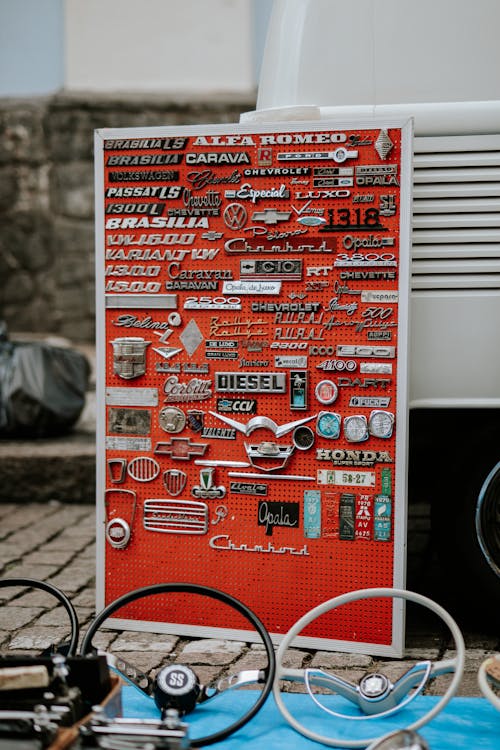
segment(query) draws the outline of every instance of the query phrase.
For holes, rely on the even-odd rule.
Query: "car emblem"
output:
[[[342,163],[348,159],[356,159],[358,156],[358,151],[351,149],[349,150],[343,147],[339,147],[332,151],[302,152],[289,152],[279,153],[277,156],[278,161],[300,161],[323,160],[332,160],[338,163]]]
[[[144,501],[143,524],[146,530],[166,533],[189,534],[205,534],[208,529],[208,506],[204,503],[194,501],[178,500],[153,499]]]
[[[127,472],[131,478],[139,482],[146,482],[151,481],[157,477],[160,471],[160,467],[157,461],[147,456],[139,456],[132,459],[127,466]]]
[[[229,229],[234,230],[241,229],[245,224],[247,220],[247,213],[246,209],[242,204],[236,203],[230,203],[225,209],[223,215],[224,222]]]
[[[209,444],[194,443],[188,438],[177,437],[179,438],[173,438],[168,442],[158,442],[155,447],[154,452],[158,455],[168,455],[175,460],[189,460],[194,456],[203,456]]]
[[[315,392],[316,399],[321,403],[327,405],[333,403],[336,399],[338,395],[338,387],[333,381],[329,380],[322,380],[316,385]]]
[[[294,430],[292,437],[294,446],[299,450],[304,451],[310,449],[314,443],[315,439],[314,432],[310,427],[306,426],[300,426]]]
[[[111,483],[116,484],[124,482],[125,480],[127,465],[127,460],[123,458],[109,458],[107,460],[108,478]]]
[[[271,208],[266,208],[262,210],[254,212],[252,216],[252,221],[256,222],[260,221],[266,224],[275,224],[281,221],[285,221],[289,220],[292,211],[282,211]]]
[[[392,435],[394,423],[394,415],[390,412],[376,409],[370,413],[368,420],[368,427],[370,435],[375,437],[387,439],[391,437]]]
[[[308,375],[307,371],[290,371],[290,409],[307,409],[307,387]]]
[[[368,429],[367,419],[365,415],[351,415],[344,418],[344,437],[350,442],[361,442],[367,440],[369,436]]]
[[[161,356],[166,359],[168,359],[174,356],[178,353],[182,351],[182,349],[178,347],[168,347],[153,347],[153,350]]]
[[[165,406],[159,411],[158,419],[161,429],[168,433],[178,433],[182,431],[186,424],[186,416],[182,410],[174,406]]]
[[[195,320],[191,319],[182,332],[179,337],[187,353],[191,357],[203,340],[203,335]]]
[[[203,429],[204,423],[204,419],[205,415],[203,411],[196,409],[189,409],[187,412],[187,423],[190,429],[195,432],[199,432]]]
[[[131,490],[119,489],[109,489],[105,491],[105,499],[104,503],[105,507],[106,519],[105,535],[108,542],[114,549],[124,549],[129,543],[135,515],[137,499],[135,492]],[[121,516],[125,506],[132,506],[128,508],[129,520],[126,520]]]
[[[258,444],[244,444],[245,450],[252,467],[256,468],[262,471],[278,471],[286,466],[294,451],[295,445],[280,445],[271,441],[264,441]]]
[[[196,498],[207,499],[220,499],[224,497],[226,493],[226,490],[224,486],[215,486],[213,480],[213,476],[215,469],[211,467],[207,467],[200,470],[200,482],[198,486],[194,486],[191,491],[192,495]]]
[[[323,217],[310,215],[306,215],[297,219],[297,223],[298,222],[305,226],[311,227],[315,227],[326,223],[326,221]]]
[[[170,495],[175,497],[182,493],[185,487],[187,479],[187,474],[181,470],[173,469],[164,470],[162,477],[165,488]]]
[[[113,347],[113,372],[120,377],[124,379],[132,379],[140,376],[144,374],[146,370],[146,347],[151,343],[139,337],[121,337],[110,342]]]
[[[278,439],[292,431],[297,427],[306,423],[316,418],[316,414],[305,418],[284,424],[280,426],[271,418],[266,416],[257,416],[253,417],[245,424],[224,415],[210,411],[209,413],[245,435],[248,436],[256,429],[266,428],[272,431]]]
[[[382,160],[385,160],[390,152],[394,146],[394,144],[388,134],[387,129],[381,129],[377,138],[375,142],[375,149]]]
[[[317,434],[323,437],[336,439],[340,436],[341,415],[335,412],[319,411],[316,427]]]

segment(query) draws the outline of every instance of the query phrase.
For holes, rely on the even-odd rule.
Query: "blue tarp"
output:
[[[483,698],[458,698],[452,699],[446,708],[430,723],[418,731],[428,742],[432,750],[500,750],[500,714]],[[419,696],[411,705],[391,717],[366,721],[352,721],[332,717],[318,709],[307,695],[288,693],[285,697],[288,710],[304,724],[318,733],[329,737],[363,739],[379,736],[395,729],[404,728],[428,711],[440,698],[431,696]],[[284,720],[275,703],[271,694],[261,711],[245,726],[224,741],[210,746],[222,750],[250,750],[254,748],[269,750],[308,750],[322,746],[298,733]],[[253,691],[244,690],[238,693],[233,692],[197,708],[186,720],[189,725],[189,735],[191,739],[209,735],[235,722],[256,699]],[[127,685],[123,689],[123,705],[124,717],[158,718],[159,714],[153,701],[142,696],[133,688]],[[329,708],[346,713],[350,710],[345,701],[337,696],[328,696],[325,701]]]

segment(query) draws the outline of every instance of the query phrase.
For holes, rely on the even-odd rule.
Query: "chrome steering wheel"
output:
[[[276,703],[281,714],[296,731],[313,740],[331,746],[342,748],[363,748],[380,738],[374,737],[360,740],[339,738],[322,735],[304,726],[291,714],[284,702],[279,680],[302,681],[316,706],[331,715],[349,720],[360,721],[392,715],[406,706],[422,691],[429,680],[444,674],[452,673],[450,684],[442,697],[426,714],[405,728],[410,731],[417,729],[430,721],[445,707],[457,690],[463,673],[465,657],[465,646],[461,632],[454,620],[442,607],[423,595],[401,589],[383,588],[369,588],[350,592],[331,599],[312,609],[294,624],[282,641],[276,654],[277,664],[273,692]],[[393,684],[383,673],[367,673],[356,685],[334,674],[317,669],[290,669],[283,666],[284,657],[293,640],[308,625],[318,617],[341,606],[355,601],[375,598],[398,598],[424,606],[440,617],[448,627],[454,640],[456,655],[453,659],[417,662]],[[359,715],[348,715],[333,711],[321,703],[312,691],[313,687],[325,688],[343,697],[359,710]]]
[[[244,714],[226,728],[204,737],[190,739],[190,746],[199,747],[221,741],[247,723],[262,707],[272,688],[275,672],[275,655],[272,642],[268,632],[258,617],[244,604],[228,594],[213,588],[191,583],[161,583],[137,589],[120,597],[103,609],[90,625],[82,641],[81,654],[85,655],[96,650],[91,643],[96,633],[105,620],[123,607],[137,600],[159,594],[184,593],[203,595],[219,601],[238,611],[256,630],[263,642],[267,656],[267,665],[264,669],[244,670],[232,676],[223,678],[214,685],[202,685],[194,671],[189,666],[178,663],[173,663],[160,669],[155,678],[149,677],[120,657],[106,652],[109,667],[142,694],[155,702],[163,718],[173,709],[183,716],[191,712],[199,705],[217,698],[228,691],[254,684],[262,687],[258,698]]]

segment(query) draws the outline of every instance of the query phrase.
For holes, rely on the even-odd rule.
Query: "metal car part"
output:
[[[430,750],[430,747],[425,739],[414,731],[406,730],[398,730],[383,737],[370,744],[366,750]]]
[[[159,720],[149,719],[131,719],[117,717],[109,720],[102,711],[100,706],[95,706],[89,721],[80,728],[80,739],[83,746],[99,747],[108,750],[156,750],[184,750],[190,746],[188,735],[188,725],[180,721],[178,713],[175,709],[168,710],[165,716]]]
[[[224,729],[209,735],[191,740],[191,747],[199,747],[223,740],[243,726],[258,712],[265,702],[273,686],[276,663],[273,645],[269,634],[260,620],[245,604],[228,594],[210,587],[189,583],[160,583],[134,590],[123,595],[104,608],[91,623],[82,641],[80,654],[85,655],[95,650],[92,641],[102,624],[113,614],[130,603],[159,594],[182,593],[201,595],[214,599],[233,608],[249,621],[260,637],[264,645],[267,658],[267,666],[260,670],[244,670],[221,679],[214,685],[202,685],[190,667],[178,664],[172,665],[178,672],[181,666],[186,680],[176,678],[172,681],[168,679],[167,667],[160,671],[166,679],[152,679],[133,666],[128,664],[122,659],[110,654],[106,655],[111,668],[143,695],[154,700],[160,706],[163,716],[171,708],[187,713],[189,709],[193,709],[199,704],[212,700],[228,691],[252,684],[259,684],[263,686],[258,698],[244,714]],[[179,682],[183,683],[180,696],[178,686]]]
[[[105,501],[104,501],[107,519],[105,530],[105,535],[106,539],[111,546],[116,549],[124,549],[129,543],[131,536],[131,531],[134,521],[137,502],[137,498],[136,494],[133,490],[119,489],[114,488],[105,490]],[[109,515],[109,508],[110,504],[109,497],[112,492],[123,497],[128,497],[132,507],[131,510],[130,522],[117,515]]]
[[[379,741],[377,737],[358,740],[321,735],[301,724],[290,712],[284,702],[280,686],[280,680],[303,681],[308,687],[308,692],[312,698],[311,686],[327,687],[358,707],[360,714],[355,716],[339,714],[327,709],[316,700],[321,709],[336,716],[342,716],[347,720],[367,720],[393,714],[412,700],[423,690],[428,679],[449,673],[453,675],[447,690],[426,714],[409,725],[406,729],[412,731],[426,724],[446,706],[458,688],[464,670],[465,648],[462,634],[452,617],[439,605],[422,595],[401,589],[389,588],[371,588],[352,591],[329,600],[312,609],[296,622],[285,636],[278,649],[276,676],[273,691],[276,704],[281,714],[296,731],[313,740],[331,746],[343,748],[364,748],[369,743]],[[283,664],[284,657],[293,640],[304,628],[321,615],[351,602],[376,598],[402,599],[422,605],[439,616],[448,627],[453,638],[456,654],[454,658],[433,662],[429,661],[419,662],[393,683],[385,675],[376,674],[363,678],[358,685],[336,675],[319,670],[286,668]]]
[[[248,436],[256,429],[268,429],[272,431],[277,438],[284,436],[298,427],[316,418],[316,414],[291,422],[278,425],[272,418],[265,416],[257,416],[253,417],[245,424],[219,413],[210,411],[209,413],[245,435]]]
[[[252,467],[265,471],[276,471],[285,467],[294,452],[295,445],[279,445],[271,441],[264,441],[258,444],[244,444],[245,450]],[[261,463],[267,461],[276,460],[271,466],[269,463]]]
[[[129,476],[136,481],[141,482],[148,482],[154,480],[158,475],[160,471],[160,467],[157,461],[148,456],[138,456],[129,461],[126,469]]]
[[[165,533],[202,535],[208,532],[208,507],[206,503],[188,500],[166,499],[149,499],[144,502],[143,515],[143,525],[146,530]]]

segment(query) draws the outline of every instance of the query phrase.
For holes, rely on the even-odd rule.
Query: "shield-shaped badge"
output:
[[[211,489],[213,485],[213,478],[214,468],[208,467],[200,470],[200,485],[203,490],[207,491]]]
[[[203,429],[204,423],[204,419],[205,415],[203,411],[196,409],[189,409],[187,412],[187,421],[189,428],[195,432],[199,432]]]
[[[185,487],[187,479],[187,474],[181,470],[175,469],[169,469],[163,472],[163,481],[165,488],[170,495],[175,497],[182,493]]]
[[[143,375],[146,371],[146,348],[151,342],[145,340],[139,337],[121,337],[110,342],[113,347],[113,373],[124,379],[132,379]]]

